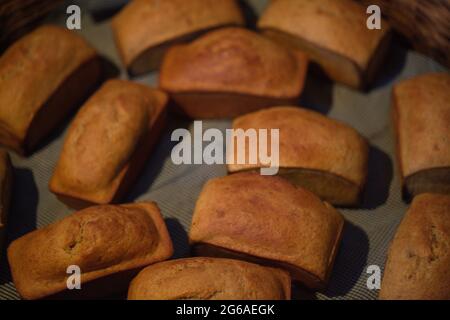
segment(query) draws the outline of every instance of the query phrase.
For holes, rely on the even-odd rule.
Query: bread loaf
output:
[[[301,0],[278,0],[271,2],[260,18],[258,25],[264,34],[288,46],[306,52],[310,58],[321,66],[324,71],[331,79],[352,87],[362,89],[372,82],[386,55],[390,40],[390,27],[386,21],[382,21],[380,30],[371,30],[367,28],[366,20],[369,16],[365,12],[365,8],[351,0],[323,0],[319,1]]]
[[[92,96],[80,110],[71,124],[64,142],[61,154],[50,182],[50,190],[55,193],[70,206],[78,208],[93,204],[105,204],[118,201],[130,187],[144,165],[163,127],[165,120],[165,109],[167,98],[165,93],[140,84],[122,80],[109,80]]]
[[[229,118],[270,106],[296,102],[303,88],[307,65],[307,61],[303,54],[294,53],[251,31],[237,28],[226,28],[208,33],[190,44],[177,46],[170,49],[165,57],[161,69],[159,83],[161,88],[169,93],[184,113],[193,118]]]
[[[169,235],[157,205],[149,202],[121,205],[103,205],[84,209],[48,226],[29,233],[12,242],[8,249],[8,259],[16,289],[24,299],[37,299],[71,293],[79,297],[95,297],[120,291],[127,287],[132,278],[141,269],[150,264],[167,259],[172,255],[173,249]],[[68,266],[79,266],[81,273],[81,289],[67,290]]]
[[[308,191],[297,187],[282,178],[270,176],[264,176],[254,173],[239,173],[227,177],[212,179],[204,186],[196,204],[189,236],[195,254],[202,256],[215,256],[241,259],[281,268],[290,272],[292,278],[311,288],[317,289],[324,288],[331,272],[335,256],[339,246],[344,220],[340,213]]]
[[[410,208],[403,219],[392,242],[389,250],[380,293],[380,299],[421,300],[450,300],[450,196],[433,194],[421,194],[414,198]]]
[[[238,260],[213,258],[198,257],[161,262],[148,267],[141,271],[131,283],[128,293],[128,300],[283,300],[290,299],[291,284],[289,274],[279,269],[269,268]]]
[[[404,189],[405,197],[414,196],[421,193],[440,193],[450,195],[450,75],[446,73],[431,73],[411,78],[396,84],[393,90],[392,104],[393,118],[397,139],[397,157]]]
[[[365,139],[354,129],[342,123],[324,116],[316,112],[301,108],[293,107],[275,107],[241,116],[233,121],[233,129],[246,131],[250,129],[279,129],[279,166],[278,175],[286,178],[295,184],[311,191],[324,200],[335,205],[348,206],[356,206],[360,201],[362,192],[366,181],[368,168],[368,145]],[[251,140],[243,144],[235,140],[235,158],[229,153],[228,172],[233,173],[258,169],[264,166],[258,154],[256,163],[250,163],[249,150],[256,150],[260,142],[257,136],[256,145],[251,145]],[[241,164],[237,162],[237,156],[239,152],[245,155],[245,163]],[[268,147],[269,155],[272,151]]]
[[[112,20],[112,26],[115,37],[116,44],[124,65],[132,75],[142,74],[158,68],[165,53],[170,46],[191,40],[207,30],[228,25],[244,25],[244,20],[236,0],[223,0],[219,1],[213,0],[133,0]]]
[[[98,84],[101,74],[100,62],[95,51],[85,40],[75,33],[60,27],[48,25],[44,25],[20,39],[10,47],[0,58],[0,144],[23,154],[28,154],[36,148],[42,140],[46,136],[75,108],[79,106],[83,100]]]

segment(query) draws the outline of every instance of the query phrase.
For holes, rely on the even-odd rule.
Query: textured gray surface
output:
[[[378,292],[366,288],[366,269],[368,265],[377,265],[383,268],[388,245],[407,207],[401,198],[399,179],[395,162],[393,138],[389,115],[391,86],[397,81],[418,74],[445,69],[426,57],[406,49],[395,43],[374,87],[367,93],[361,93],[330,82],[317,73],[310,72],[301,102],[303,106],[317,110],[333,118],[341,120],[354,127],[366,137],[371,143],[369,177],[362,209],[340,209],[347,219],[342,242],[328,289],[323,293],[313,293],[296,292],[297,297],[325,299],[375,299]],[[176,166],[171,162],[170,155],[173,144],[170,140],[170,133],[177,127],[191,127],[191,123],[185,120],[172,118],[171,123],[163,135],[144,172],[125,201],[153,200],[158,203],[166,219],[175,247],[175,258],[188,255],[187,235],[195,202],[202,186],[208,179],[226,174],[225,166],[190,165]],[[48,183],[63,141],[64,128],[53,135],[45,146],[28,159],[12,156],[15,180],[8,232],[8,242],[36,228],[42,227],[67,215],[71,212],[48,191]],[[82,34],[103,54],[115,64],[120,66],[108,22],[94,24],[89,15],[84,15]],[[0,299],[14,299],[18,297],[13,286],[3,249],[0,267]],[[216,127],[223,130],[231,125],[229,121],[207,121],[203,128]],[[264,7],[266,1],[248,1],[248,8],[254,8],[257,13]],[[156,85],[157,74],[133,80]],[[122,71],[122,77],[127,78]]]

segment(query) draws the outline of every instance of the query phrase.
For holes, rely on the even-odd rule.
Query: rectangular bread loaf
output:
[[[118,201],[130,187],[145,164],[163,128],[165,121],[167,97],[163,92],[140,84],[122,80],[109,80],[82,106],[69,128],[64,143],[61,154],[50,182],[50,190],[56,194],[71,207],[78,208],[93,204],[105,204]]]
[[[304,0],[278,0],[271,2],[260,18],[258,25],[264,34],[277,41],[292,48],[298,49],[306,53],[310,58],[321,66],[324,71],[331,79],[354,88],[363,89],[373,81],[376,73],[380,67],[387,52],[391,36],[390,27],[386,21],[382,21],[380,30],[376,29],[372,30],[368,29],[366,22],[368,18],[364,7],[351,0],[322,0],[318,1]]]
[[[175,46],[170,49],[165,57],[161,68],[159,82],[160,87],[169,93],[181,111],[188,116],[195,119],[208,118],[232,118],[253,111],[277,105],[292,104],[297,100],[303,90],[308,62],[304,54],[291,51],[256,33],[246,29],[230,27],[212,31],[188,44]]]
[[[202,33],[211,29],[229,25],[244,25],[244,20],[236,0],[223,0],[219,1],[213,0],[133,0],[112,20],[112,28],[114,33],[116,44],[124,65],[132,75],[142,74],[158,68],[166,51],[174,44],[186,42],[193,39]]]
[[[0,148],[0,255],[3,250],[3,243],[5,239],[6,233],[6,229],[9,211],[13,175],[11,162],[8,153],[4,150]]]
[[[288,273],[279,269],[265,267],[255,264],[237,260],[214,258],[199,257],[167,261],[155,264],[144,269],[134,278],[129,288],[128,295],[128,300],[290,300],[291,281]]]
[[[21,154],[27,154],[37,148],[42,139],[46,136],[76,107],[91,93],[101,78],[101,72],[100,61],[95,50],[82,38],[75,33],[60,27],[49,25],[44,25],[20,39],[10,47],[6,51],[0,58],[0,144],[12,149]]]
[[[8,259],[16,289],[24,299],[37,299],[58,296],[95,297],[118,292],[126,288],[134,275],[145,266],[169,258],[173,252],[172,244],[162,216],[156,204],[151,202],[135,203],[137,204],[95,206],[82,210],[48,226],[29,233],[12,242],[8,249]],[[81,289],[67,290],[67,280],[70,275],[67,271],[69,266],[78,266],[81,272]]]
[[[240,173],[210,180],[204,187],[197,201],[189,234],[189,239],[195,254],[202,256],[214,256],[241,259],[276,267],[289,271],[293,279],[313,289],[320,289],[326,286],[340,242],[344,220],[340,213],[327,203],[323,202],[313,194],[306,190],[293,185],[286,180],[278,177],[264,176],[254,173]]]
[[[422,193],[440,193],[450,195],[450,75],[446,73],[433,73],[422,75],[405,80],[393,86],[392,105],[393,119],[397,143],[397,157],[403,185],[404,194],[406,198]]]
[[[408,211],[402,221],[390,246],[379,297],[386,300],[398,299],[403,300],[450,300],[450,196],[424,193],[415,197]]]
[[[368,155],[369,149],[367,141],[355,130],[348,125],[326,117],[316,112],[297,107],[276,107],[259,111],[236,118],[233,122],[233,130],[243,129],[245,133],[249,130],[274,129],[279,129],[279,164],[278,175],[286,178],[296,185],[307,189],[314,193],[322,199],[334,205],[347,206],[355,206],[359,204],[366,180],[368,168]],[[268,165],[262,162],[258,153],[255,163],[250,162],[250,150],[258,150],[258,146],[261,142],[258,137],[254,140],[254,144],[249,140],[244,144],[235,137],[234,159],[230,149],[228,155],[228,172],[233,173],[259,169]],[[244,163],[237,163],[239,153],[245,155]],[[270,139],[267,139],[268,147],[268,154],[272,154]]]

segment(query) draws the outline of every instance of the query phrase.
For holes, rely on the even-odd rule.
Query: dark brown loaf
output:
[[[318,1],[302,0],[279,0],[271,2],[262,15],[258,23],[259,28],[268,36],[288,46],[305,52],[314,61],[319,64],[328,76],[334,80],[355,88],[365,88],[374,78],[386,54],[390,38],[390,28],[386,21],[382,21],[382,30],[369,30],[366,25],[367,16],[363,7],[351,0],[322,0]]]
[[[189,234],[189,239],[197,255],[235,258],[282,268],[290,272],[293,279],[315,289],[325,287],[332,269],[335,256],[339,246],[344,220],[340,213],[308,191],[297,187],[282,178],[270,176],[264,176],[254,173],[240,173],[210,180],[204,187],[197,201]]]
[[[132,282],[129,288],[128,295],[128,300],[283,300],[290,299],[291,284],[289,274],[279,269],[269,268],[238,260],[200,257],[167,261],[155,264],[142,270]]]
[[[244,25],[244,20],[236,0],[223,0],[219,1],[213,0],[133,0],[113,19],[112,26],[115,37],[116,44],[123,62],[131,74],[138,75],[158,68],[163,57],[168,48],[175,44],[190,41],[205,31],[215,28],[228,25]]]
[[[37,299],[60,294],[68,294],[66,281],[68,277],[67,268],[72,265],[78,266],[81,270],[81,290],[71,290],[75,295],[92,297],[119,292],[127,287],[133,276],[141,269],[150,264],[167,259],[173,254],[172,244],[162,216],[156,204],[151,202],[135,203],[137,204],[95,206],[75,213],[61,220],[41,229],[31,232],[12,242],[8,249],[8,259],[16,289],[24,299]]]
[[[65,139],[61,154],[50,182],[50,190],[60,196],[62,200],[72,207],[79,208],[93,204],[104,204],[118,201],[129,188],[146,162],[154,145],[157,140],[165,122],[167,95],[161,91],[140,84],[122,80],[109,80],[92,96],[80,110],[71,124]]]
[[[421,300],[425,299],[450,300],[450,196],[431,194],[422,194],[415,197],[410,208],[403,219],[394,238],[389,250],[380,293],[380,299]]]
[[[254,32],[238,28],[225,28],[210,32],[189,44],[172,47],[166,55],[161,68],[159,83],[161,88],[168,92],[185,114],[192,118],[229,118],[271,106],[289,104],[294,104],[302,91],[307,67],[306,57],[300,53],[295,53]]]
[[[101,77],[100,63],[95,50],[82,38],[75,33],[57,26],[45,25],[25,36],[12,45],[0,58],[0,144],[12,149],[22,154],[26,154],[34,150],[46,135],[52,131],[70,111],[79,106],[82,101],[95,87]]]
[[[392,109],[397,141],[397,157],[404,189],[406,196],[412,196],[422,193],[435,193],[450,194],[450,75],[446,73],[432,73],[422,75],[405,80],[394,86],[392,100]]]

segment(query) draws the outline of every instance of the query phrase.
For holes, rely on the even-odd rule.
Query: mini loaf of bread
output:
[[[11,194],[12,174],[12,168],[10,159],[8,153],[5,151],[0,149],[0,255],[2,252],[3,246],[3,242],[5,238],[6,228],[8,217],[9,207]]]
[[[429,299],[438,300],[450,300],[450,195],[422,194],[414,198],[411,207],[406,214],[397,231],[389,250],[380,293],[380,299],[421,300]]]
[[[288,273],[279,269],[270,268],[238,260],[199,257],[167,261],[152,265],[141,271],[131,283],[128,293],[128,300],[289,300],[291,288],[290,277]]]
[[[303,54],[292,52],[282,47],[258,34],[248,30],[237,28],[227,28],[210,32],[190,44],[177,46],[170,49],[164,59],[159,78],[161,88],[169,92],[184,113],[193,118],[220,118],[233,117],[259,109],[271,106],[289,103],[294,103],[302,91],[307,67],[307,62]]]
[[[326,117],[316,112],[296,107],[276,107],[242,116],[233,121],[233,130],[242,129],[246,131],[250,129],[279,129],[279,167],[278,174],[286,178],[295,184],[311,191],[326,201],[335,205],[348,206],[354,206],[359,203],[367,175],[368,159],[368,145],[365,139],[354,129],[344,124]],[[258,169],[263,166],[258,154],[256,163],[250,163],[249,150],[256,150],[260,139],[256,136],[255,145],[251,145],[250,141],[241,142],[235,139],[234,160],[231,151],[228,155],[228,171],[232,173]],[[240,164],[236,161],[239,153],[245,154],[245,163]],[[270,154],[270,142],[268,138],[268,149]]]
[[[51,296],[75,295],[79,297],[95,297],[117,292],[126,288],[131,280],[144,266],[170,258],[173,252],[172,244],[164,222],[157,205],[151,202],[135,203],[137,204],[95,206],[82,210],[44,228],[32,232],[12,242],[8,250],[8,259],[16,289],[24,299],[38,299]],[[81,273],[81,290],[67,290],[67,281],[70,274],[66,273],[69,266],[79,266]]]
[[[344,220],[340,213],[327,203],[322,201],[307,190],[295,186],[280,177],[264,176],[254,173],[241,173],[210,180],[204,187],[196,204],[189,236],[195,255],[236,258],[278,267],[290,272],[293,279],[301,282],[312,289],[320,289],[325,287],[332,268],[335,256],[339,246]]]
[[[124,64],[131,74],[138,75],[158,68],[164,54],[171,45],[191,40],[207,30],[228,25],[244,25],[244,20],[236,0],[223,0],[219,1],[213,0],[133,0],[111,21],[117,47]]]
[[[434,193],[450,194],[450,75],[446,73],[432,73],[405,80],[396,85],[393,90],[393,118],[397,139],[397,154],[404,190],[404,195],[408,197],[427,192]]]
[[[145,163],[163,127],[165,116],[167,97],[165,93],[140,84],[122,80],[109,80],[92,96],[80,110],[73,121],[68,131],[61,154],[50,182],[50,190],[59,195],[62,200],[72,207],[79,208],[92,204],[105,204],[117,201],[127,191]]]
[[[390,27],[386,21],[382,21],[380,30],[369,30],[366,23],[368,18],[364,7],[351,0],[323,0],[319,1],[301,0],[279,0],[271,2],[259,20],[258,25],[267,36],[293,48],[303,51],[314,61],[319,64],[327,75],[334,80],[355,88],[365,88],[374,78],[376,72],[380,67],[387,52],[391,36]]]
[[[76,107],[90,94],[98,83],[101,76],[100,62],[95,51],[85,40],[75,33],[57,26],[45,25],[25,36],[12,45],[0,58],[0,144],[12,149],[21,154],[27,154],[34,150],[42,140],[46,136]]]

